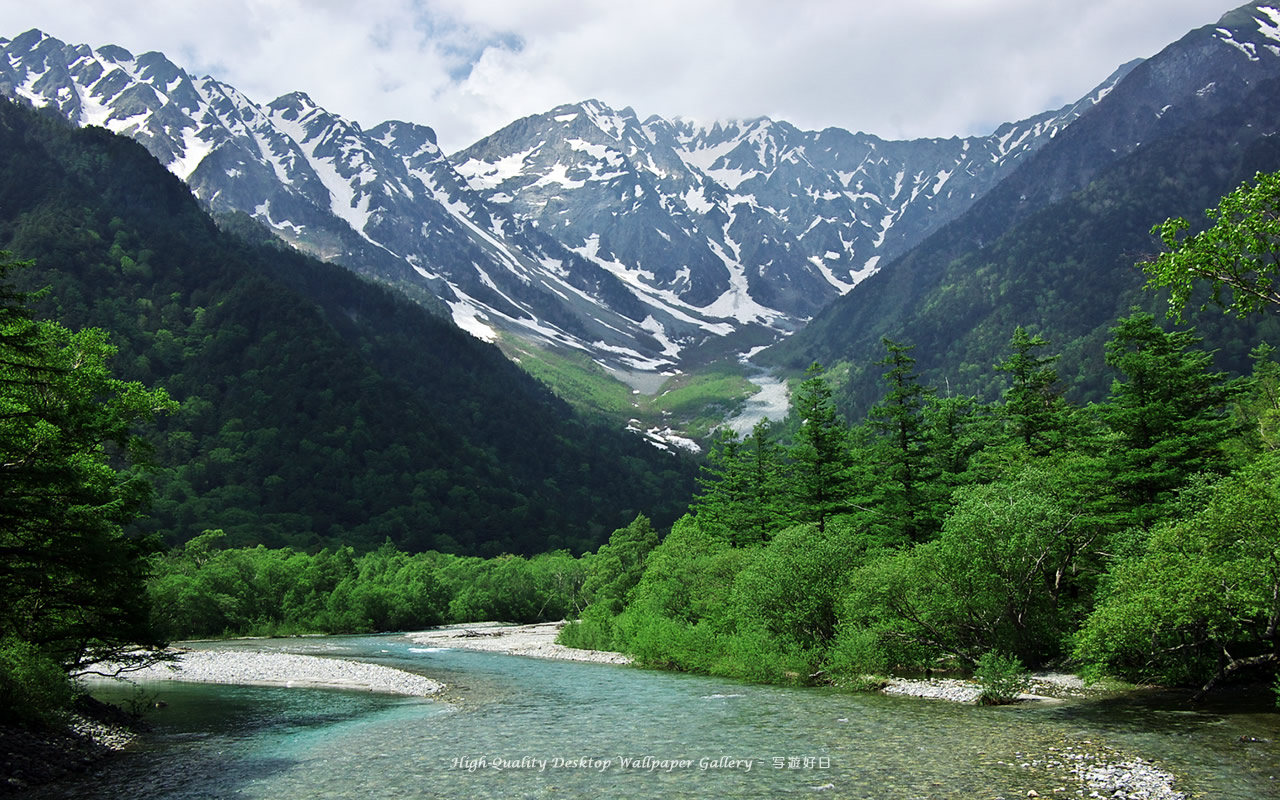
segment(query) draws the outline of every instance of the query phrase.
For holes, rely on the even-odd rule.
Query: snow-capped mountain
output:
[[[1194,226],[1204,223],[1203,210],[1256,173],[1279,170],[1280,109],[1280,6],[1274,0],[1236,8],[1214,24],[1195,29],[1132,69],[1099,104],[1047,144],[961,216],[820,312],[802,331],[758,356],[756,362],[800,368],[812,362],[870,364],[883,354],[882,336],[913,344],[918,373],[959,393],[991,394],[990,365],[1007,356],[1006,344],[1016,324],[1041,333],[1061,352],[1064,382],[1104,397],[1110,378],[1100,368],[1101,342],[1111,338],[1110,327],[1134,305],[1150,308],[1163,305],[1156,295],[1140,290],[1145,276],[1132,266],[1159,251],[1150,227],[1164,218],[1183,216]],[[1217,363],[1247,363],[1248,344],[1259,339],[1201,316],[1220,351]],[[878,370],[864,369],[848,383],[846,400],[853,408],[868,408],[884,389]]]
[[[834,128],[815,133],[766,118],[705,126],[655,116],[641,122],[630,108],[618,112],[595,100],[564,106],[518,121],[452,157],[457,168],[489,202],[506,205],[519,218],[533,220],[562,243],[626,281],[639,294],[692,311],[784,329],[795,325],[967,208],[1018,163],[1100,99],[1132,67],[1130,63],[1079,103],[1018,123],[1005,125],[990,136],[896,142]]]
[[[69,46],[36,30],[0,44],[0,91],[58,111],[78,125],[98,125],[140,141],[215,212],[245,211],[297,246],[398,287],[432,305],[442,300],[459,325],[486,339],[505,329],[589,351],[603,360],[634,368],[651,368],[668,361],[662,355],[667,349],[652,333],[693,330],[677,320],[656,319],[616,277],[476,194],[448,163],[429,127],[390,121],[367,131],[315,105],[304,93],[293,93],[259,106],[230,86],[210,78],[195,79],[156,52],[136,57],[119,47]]]
[[[261,105],[211,77],[194,78],[157,52],[136,56],[118,47],[70,46],[35,30],[0,43],[0,92],[59,112],[78,125],[100,125],[141,142],[215,212],[244,211],[296,246],[392,285],[449,314],[459,325],[488,340],[505,331],[584,351],[603,364],[630,370],[665,370],[706,340],[749,331],[754,345],[794,330],[834,299],[961,213],[1108,92],[1134,65],[1127,65],[1076,104],[1001,128],[989,136],[895,142],[838,129],[811,132],[765,118],[706,126],[615,110],[593,100],[565,106],[518,121],[450,158],[441,152],[429,127],[393,120],[367,130],[319,107],[300,91]]]

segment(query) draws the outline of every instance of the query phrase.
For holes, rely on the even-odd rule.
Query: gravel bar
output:
[[[229,650],[181,650],[177,663],[156,665],[143,669],[126,673],[122,676],[129,680],[168,680],[228,684],[349,689],[410,696],[430,696],[438,693],[445,687],[441,683],[419,675],[379,665],[333,658],[273,652]]]
[[[585,662],[616,664],[630,664],[632,659],[619,653],[566,647],[555,643],[555,639],[564,622],[541,623],[525,625],[511,625],[487,622],[446,626],[441,628],[406,634],[416,644],[428,647],[475,650],[541,658]]]

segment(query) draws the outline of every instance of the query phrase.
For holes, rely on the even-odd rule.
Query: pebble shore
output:
[[[915,679],[887,678],[880,691],[886,694],[908,696],[964,703],[977,703],[982,693],[981,687],[975,681],[950,678]],[[1075,675],[1064,673],[1038,673],[1031,676],[1027,691],[1018,696],[1019,701],[1037,701],[1052,702],[1068,698],[1086,697],[1096,693],[1087,689],[1082,679]]]
[[[138,736],[131,726],[133,721],[117,709],[94,701],[84,701],[77,712],[70,714],[65,727],[0,726],[0,796],[28,792],[51,782],[69,779],[91,772],[107,757],[129,746]]]
[[[410,640],[423,647],[455,648],[551,659],[610,664],[630,664],[632,659],[619,653],[571,648],[555,643],[555,638],[565,622],[553,622],[522,625],[507,625],[499,623],[477,623],[447,626],[436,629],[406,634]]]
[[[283,653],[233,650],[182,650],[177,663],[156,665],[126,674],[128,680],[168,680],[228,684],[350,689],[410,696],[431,696],[444,689],[443,684],[425,677],[384,666],[340,659]]]

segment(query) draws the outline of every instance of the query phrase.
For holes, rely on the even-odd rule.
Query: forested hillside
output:
[[[182,408],[154,424],[156,500],[144,527],[178,543],[212,527],[226,530],[228,543],[310,546],[340,542],[366,550],[389,538],[404,549],[486,554],[588,548],[643,509],[661,523],[673,519],[692,486],[692,464],[626,434],[587,423],[498,352],[405,299],[276,244],[245,219],[226,223],[235,233],[219,230],[183,185],[136,143],[100,129],[73,130],[64,120],[0,102],[0,248],[35,264],[13,276],[23,289],[49,287],[34,311],[74,328],[102,327],[120,350],[113,367],[123,377],[166,389]]]
[[[1216,102],[1207,116],[1182,124],[1107,165],[1091,164],[1086,144],[1103,106],[1086,115],[968,212],[886,270],[870,278],[816,317],[804,330],[757,358],[800,370],[813,361],[853,364],[847,384],[835,388],[841,407],[857,419],[877,397],[879,376],[873,367],[883,336],[912,344],[922,377],[942,390],[996,399],[1001,388],[992,370],[1012,330],[1020,324],[1054,342],[1062,356],[1059,370],[1071,396],[1079,400],[1101,400],[1110,386],[1100,356],[1112,321],[1135,305],[1163,316],[1163,297],[1140,290],[1144,279],[1133,263],[1154,256],[1160,248],[1151,225],[1170,216],[1184,216],[1202,226],[1203,211],[1233,187],[1259,172],[1280,168],[1280,145],[1269,132],[1280,130],[1280,116],[1273,101],[1280,83],[1268,80],[1247,86],[1242,102]],[[1237,373],[1248,371],[1248,351],[1258,340],[1280,341],[1280,328],[1271,317],[1238,322],[1213,312],[1192,317],[1220,366]],[[1025,210],[1069,172],[1078,171],[1085,184],[1034,211]]]

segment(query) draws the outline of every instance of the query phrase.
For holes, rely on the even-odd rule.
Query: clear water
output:
[[[405,699],[358,692],[162,683],[146,686],[168,704],[149,715],[155,731],[144,747],[115,760],[99,777],[64,789],[62,797],[249,798],[694,798],[711,797],[970,798],[1025,797],[1030,788],[1047,797],[1061,786],[1076,789],[1024,764],[1033,755],[1087,740],[1146,756],[1183,777],[1182,789],[1214,798],[1280,798],[1280,713],[1264,706],[1194,711],[1160,698],[989,708],[915,699],[747,685],[706,677],[419,647],[398,636],[220,644],[362,658],[426,674],[450,684],[445,701]],[[1241,743],[1240,736],[1271,741]]]

